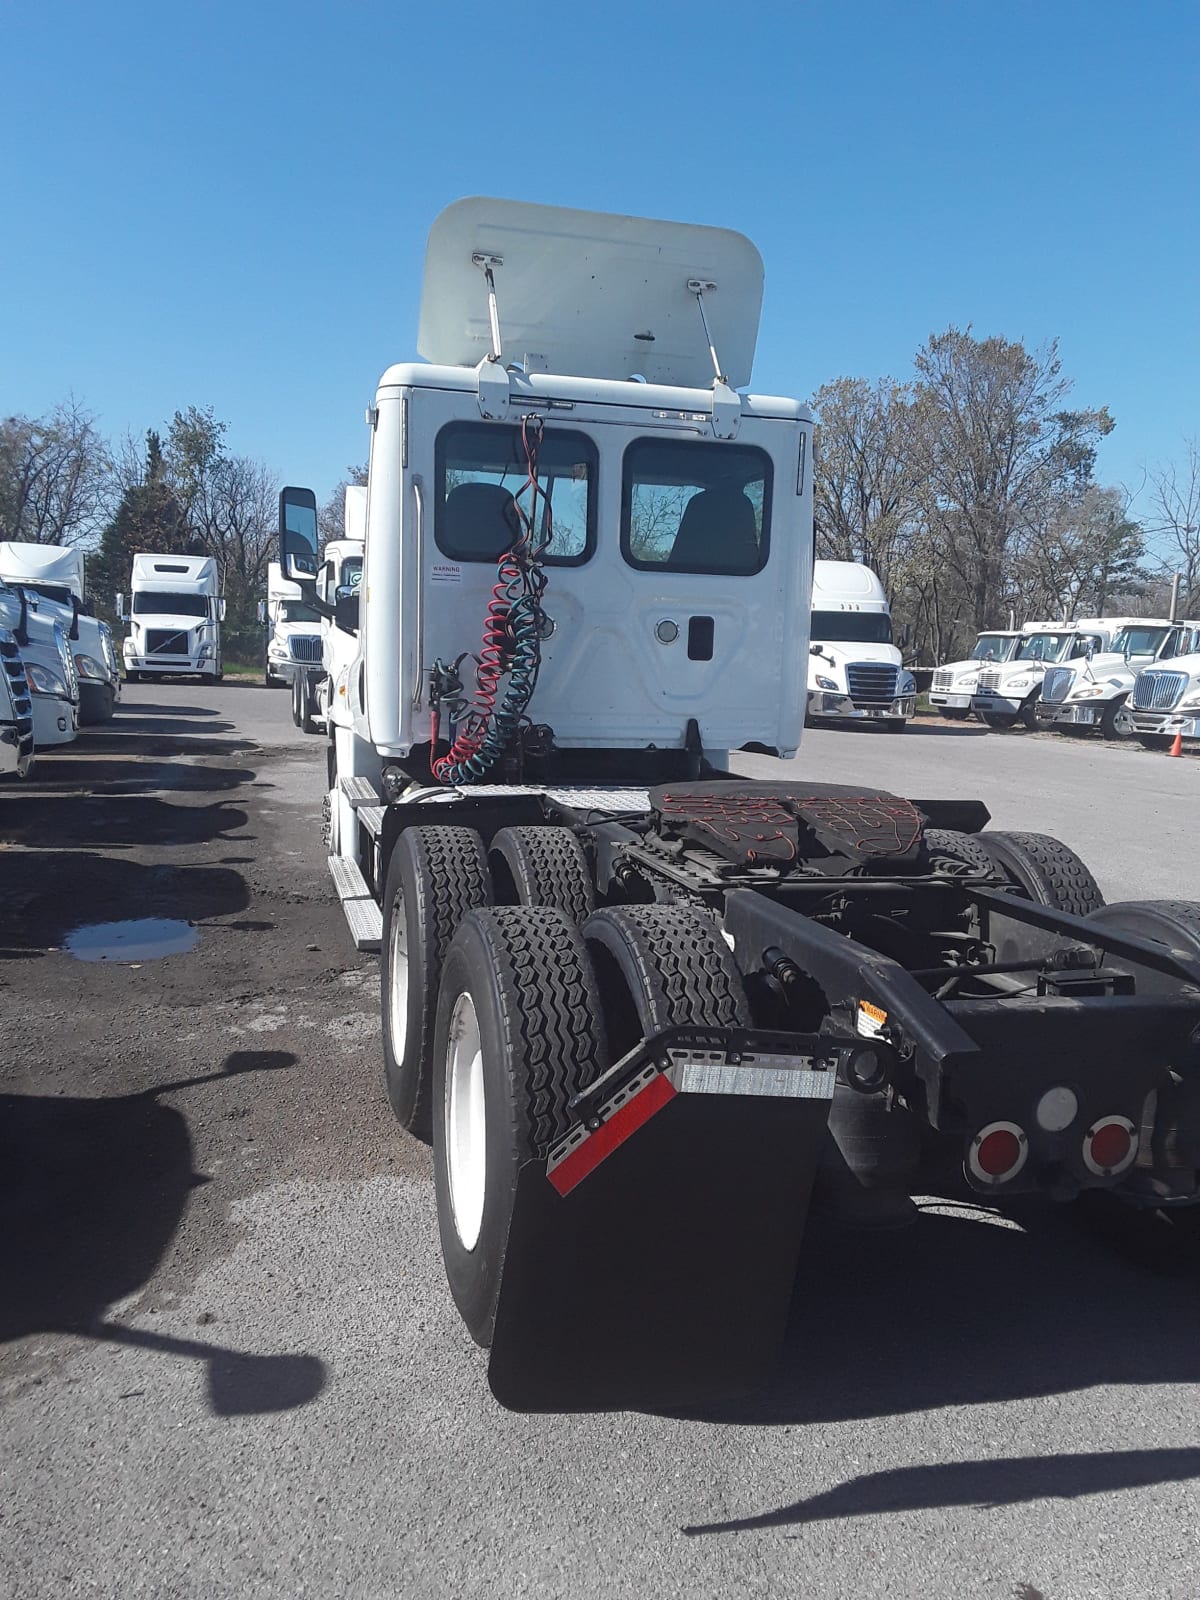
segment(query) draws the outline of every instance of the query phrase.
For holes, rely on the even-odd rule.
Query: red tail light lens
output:
[[[1096,1121],[1086,1132],[1083,1143],[1083,1158],[1088,1169],[1098,1176],[1117,1176],[1131,1165],[1137,1155],[1138,1137],[1134,1124],[1122,1116],[1111,1116]]]
[[[968,1149],[968,1168],[979,1184],[994,1185],[1008,1181],[1018,1173],[1024,1165],[1028,1154],[1028,1141],[1025,1132],[1015,1123],[998,1121],[984,1127],[975,1134]]]

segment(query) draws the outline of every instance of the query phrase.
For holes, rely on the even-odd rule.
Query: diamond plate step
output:
[[[356,861],[349,857],[333,855],[328,858],[328,866],[340,900],[344,901],[370,897],[370,890]]]
[[[379,806],[381,797],[369,779],[361,774],[348,777],[344,776],[339,780],[341,791],[352,807],[369,806]]]
[[[343,909],[351,936],[356,949],[360,951],[380,951],[382,935],[382,912],[372,899],[350,899],[343,901]]]
[[[357,807],[357,817],[372,838],[378,838],[381,832],[383,818],[387,808],[377,803],[373,805],[362,804]]]

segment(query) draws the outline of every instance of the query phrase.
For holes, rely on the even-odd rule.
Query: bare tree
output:
[[[330,541],[342,539],[345,534],[345,489],[349,486],[365,486],[367,482],[367,468],[365,464],[348,467],[346,476],[336,484],[325,503],[319,508],[318,519],[320,539],[322,547]]]
[[[887,377],[872,384],[863,379],[841,378],[823,386],[813,399],[818,419],[814,492],[814,520],[818,555],[823,558],[862,562],[877,572],[886,588],[891,588],[911,542],[916,495],[916,466],[910,438],[912,405],[911,390]]]
[[[1182,610],[1185,615],[1193,616],[1200,612],[1200,440],[1186,440],[1183,463],[1158,466],[1150,474],[1152,513],[1150,527],[1163,553],[1163,574],[1180,574]]]
[[[98,533],[109,505],[110,451],[96,429],[94,418],[72,398],[40,419],[14,415],[0,422],[0,538],[46,544],[72,544],[86,542]]]

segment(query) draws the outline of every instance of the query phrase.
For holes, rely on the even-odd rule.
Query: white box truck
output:
[[[299,585],[283,579],[277,561],[268,565],[268,586],[265,616],[268,629],[264,668],[264,683],[269,688],[293,684],[296,678],[321,662],[321,618],[317,611],[304,599]]]
[[[970,717],[973,697],[977,686],[979,672],[989,666],[1009,661],[1022,636],[1017,630],[990,630],[979,634],[970,657],[941,665],[934,670],[928,698],[932,707],[944,718],[951,720],[964,720]]]
[[[79,724],[93,724],[111,720],[120,694],[119,662],[109,627],[91,614],[91,599],[87,591],[84,553],[75,547],[38,544],[20,541],[0,541],[0,581],[23,588],[27,594],[35,595],[38,613],[63,625],[79,680]]]
[[[809,722],[872,721],[890,732],[901,732],[915,711],[916,685],[914,676],[904,669],[900,650],[893,641],[889,602],[877,575],[866,565],[850,562],[817,560],[814,565],[807,708]]]
[[[1166,618],[1106,619],[1115,630],[1109,647],[1045,671],[1036,708],[1037,727],[1079,730],[1097,729],[1105,739],[1121,741],[1134,739],[1136,732],[1130,699],[1139,672],[1155,663],[1170,661],[1194,648],[1198,625],[1193,622],[1172,623]]]
[[[1023,625],[1018,643],[1006,661],[981,667],[971,705],[978,717],[992,729],[1010,729],[1019,722],[1028,729],[1036,728],[1036,709],[1046,671],[1056,665],[1085,660],[1089,654],[1107,649],[1120,624],[1100,619],[1084,619],[1070,622],[1029,621]]]
[[[1092,1188],[1175,1219],[1200,1205],[1200,906],[1174,902],[1106,906],[1083,862],[1056,839],[988,829],[980,801],[898,797],[881,780],[841,786],[781,766],[759,781],[736,775],[725,754],[749,745],[791,755],[803,733],[812,565],[812,414],[802,402],[749,392],[764,276],[751,241],[727,230],[473,198],[440,215],[428,243],[417,361],[387,367],[370,406],[369,500],[355,655],[333,741],[332,789],[339,819],[330,869],[358,943],[380,945],[384,1079],[397,1118],[433,1146],[434,1193],[447,1282],[503,1404],[522,1410],[694,1404],[755,1386],[771,1373],[789,1315],[810,1194],[845,1222],[899,1220],[950,1174],[989,1207],[1036,1195],[1064,1202]],[[316,495],[289,486],[280,493],[280,566],[320,610]]]
[[[210,557],[138,553],[133,556],[128,612],[123,595],[118,598],[118,610],[130,629],[122,645],[126,677],[130,682],[171,675],[195,675],[210,683],[223,678],[220,627],[225,614],[217,561]]]

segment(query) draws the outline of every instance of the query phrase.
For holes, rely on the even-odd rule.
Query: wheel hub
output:
[[[458,995],[450,1020],[446,1069],[446,1143],[450,1201],[455,1228],[463,1247],[470,1252],[477,1245],[482,1225],[486,1187],[486,1140],[484,1075],[479,1025],[472,997],[465,992]]]

